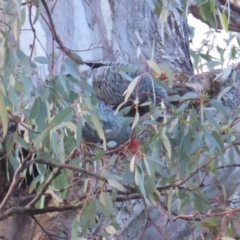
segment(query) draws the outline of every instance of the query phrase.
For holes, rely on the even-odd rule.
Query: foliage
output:
[[[228,115],[228,110],[222,105],[220,100],[208,100],[199,98],[195,93],[188,93],[183,96],[169,96],[171,114],[162,106],[152,107],[148,118],[142,118],[137,114],[131,121],[135,134],[142,138],[144,132],[148,132],[147,137],[143,138],[140,147],[136,153],[131,152],[126,145],[120,148],[104,150],[102,147],[86,145],[82,140],[81,133],[85,122],[91,122],[101,136],[103,134],[98,117],[95,95],[91,94],[92,89],[85,79],[81,78],[78,67],[71,56],[66,56],[57,75],[53,75],[51,71],[57,59],[55,55],[38,56],[33,59],[32,55],[28,56],[20,49],[11,47],[8,39],[13,37],[18,41],[24,19],[26,8],[21,6],[21,1],[8,2],[1,5],[6,13],[12,9],[13,14],[7,16],[5,24],[2,28],[0,42],[1,65],[0,102],[0,112],[3,132],[2,141],[7,133],[8,123],[15,116],[19,117],[18,134],[7,141],[7,152],[2,158],[1,162],[6,158],[15,171],[22,169],[19,179],[23,181],[29,174],[33,176],[29,189],[29,194],[34,193],[35,197],[27,206],[28,210],[35,207],[44,209],[44,195],[50,192],[56,206],[73,206],[80,210],[72,224],[72,238],[77,240],[77,231],[80,225],[83,235],[88,234],[90,229],[96,225],[96,220],[99,215],[104,215],[107,220],[100,233],[104,238],[115,234],[121,228],[115,218],[114,206],[116,202],[141,199],[145,202],[149,201],[155,207],[161,196],[165,196],[162,204],[167,207],[170,220],[181,218],[191,221],[193,227],[204,227],[210,229],[212,236],[222,235],[218,232],[225,232],[227,237],[235,237],[239,213],[233,211],[231,217],[223,212],[229,208],[228,189],[219,182],[219,186],[222,190],[223,198],[214,198],[214,193],[202,191],[204,179],[209,176],[217,181],[219,173],[223,167],[231,167],[235,162],[236,154],[240,153],[238,146],[239,132],[233,127],[239,122],[238,111],[232,115]],[[203,17],[214,22],[215,14],[221,15],[221,22],[226,27],[226,18],[224,14],[216,11],[213,4],[209,9],[205,5],[214,3],[214,1],[206,1],[199,5]],[[199,57],[205,59],[207,67],[214,63],[208,51],[203,54],[201,49],[197,52],[192,52],[196,68],[199,62]],[[67,191],[71,187],[79,185],[80,192],[71,201],[67,196]],[[43,65],[47,66],[51,73],[43,80],[39,73],[39,68]],[[36,15],[32,23],[38,21],[42,6],[41,1],[35,1]],[[218,64],[222,65],[224,48],[216,47],[220,57]],[[161,72],[157,64],[149,60],[149,65],[156,73]],[[185,211],[189,205],[194,209],[194,215],[184,215]],[[159,0],[155,10],[161,12],[162,5]],[[76,180],[80,177],[84,179],[83,186]],[[174,201],[178,203],[178,209],[172,209]],[[31,153],[30,157],[23,154],[23,149]],[[3,201],[0,208],[3,212],[6,206]],[[235,47],[235,52],[231,57],[239,56]],[[225,153],[229,158],[229,163],[225,162]],[[206,109],[206,105],[212,107],[211,112]],[[67,71],[73,76],[66,76]],[[32,170],[35,165],[38,171]],[[130,87],[126,95],[130,95]],[[7,170],[10,176],[10,166]],[[15,188],[22,185],[18,183]],[[158,121],[160,116],[162,120]]]

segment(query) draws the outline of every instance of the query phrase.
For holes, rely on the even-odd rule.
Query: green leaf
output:
[[[162,133],[163,144],[166,149],[168,154],[168,158],[171,159],[172,151],[170,142],[166,134],[164,133]]]
[[[211,103],[214,108],[216,108],[217,111],[221,113],[222,113],[222,115],[226,117],[227,115],[228,117],[228,112],[224,106],[221,102],[222,101],[219,101],[214,99],[210,101],[212,102]]]
[[[205,218],[201,221],[203,226],[208,227],[217,227],[220,221],[220,218],[218,217],[207,217]]]
[[[119,190],[119,191],[123,191],[124,192],[128,190],[121,184],[115,180],[113,179],[108,179],[108,184],[113,187]]]
[[[40,198],[40,200],[36,203],[35,207],[41,209],[44,207],[45,201],[46,196],[44,195],[43,194]]]
[[[133,123],[131,127],[132,130],[135,128],[139,120],[140,116],[138,110],[135,115],[135,117]]]
[[[168,79],[169,84],[172,85],[173,83],[173,75],[171,70],[169,66],[167,65],[162,64],[160,65],[159,66],[162,72],[163,71],[165,75],[166,73],[166,75]]]
[[[67,121],[65,120],[69,117],[73,110],[72,107],[68,107],[64,109],[59,112],[53,119],[49,124],[49,126],[54,127],[61,123],[62,122]]]
[[[66,85],[67,79],[67,77],[63,75],[59,75],[58,79],[61,84],[62,87],[65,93],[68,95],[69,93],[68,89]]]
[[[152,60],[147,60],[147,63],[150,68],[155,72],[158,74],[161,74],[161,70],[156,62]]]
[[[114,141],[109,141],[107,144],[107,146],[112,148],[113,147],[117,146],[117,143]]]
[[[113,235],[117,233],[117,230],[112,226],[106,226],[105,228],[107,233],[110,233],[108,234]]]
[[[79,220],[78,216],[76,216],[72,224],[71,233],[71,240],[78,240],[78,230]]]
[[[29,57],[26,56],[22,51],[18,50],[16,51],[17,53],[17,55],[23,68],[27,74],[29,78],[30,77],[32,76],[32,75],[30,63],[30,61]]]
[[[231,90],[232,86],[228,86],[226,87],[218,94],[217,99],[217,100],[221,100],[223,96]]]
[[[29,79],[28,79],[24,70],[22,70],[21,77],[21,81],[23,85],[24,91],[25,92],[27,96],[29,101],[31,100],[31,93],[30,89],[31,83],[29,81]]]
[[[145,187],[147,194],[148,198],[150,197],[152,200],[153,201],[155,202],[154,191],[156,190],[155,181],[156,177],[155,179],[155,174],[152,174],[152,176],[146,175],[145,176]],[[154,171],[154,169],[151,170]]]
[[[66,187],[68,186],[68,177],[65,170],[65,173],[63,169],[63,172],[57,176],[57,177],[53,179],[51,186],[55,189],[65,189],[65,190],[60,192],[60,196],[61,198],[65,198],[67,193]]]
[[[99,198],[98,206],[103,213],[107,218],[110,218],[112,214],[113,210],[113,203],[112,199],[109,194],[105,193],[106,192],[101,192]],[[102,204],[99,204],[100,203]]]
[[[151,176],[151,172],[148,162],[147,158],[144,156],[144,163],[149,176]]]
[[[65,163],[65,155],[64,140],[64,135],[62,134],[58,134],[58,142],[57,140],[58,148],[58,154],[59,158],[58,159],[60,163]]]
[[[208,23],[212,26],[211,27],[215,28],[215,21],[213,15],[212,8],[212,4],[213,3],[209,4],[209,1],[200,1],[202,2],[198,5],[199,7],[199,12],[201,16],[205,21],[210,22]]]
[[[204,133],[205,135],[212,144],[214,144],[215,147],[219,149],[221,149],[221,146],[219,144],[212,135],[210,131],[203,125],[199,123],[199,126]]]
[[[75,62],[79,64],[83,64],[84,63],[82,59],[79,55],[72,51],[71,53],[70,51],[70,55],[74,60]]]
[[[95,224],[96,214],[96,206],[97,202],[96,199],[94,199],[89,203],[85,204],[83,209],[83,213],[81,215],[81,219],[79,223],[82,229],[81,230],[81,234],[86,234],[88,230],[88,228],[91,223],[94,224]]]
[[[237,240],[235,238],[227,237],[220,237],[220,240]]]
[[[33,21],[33,25],[37,22],[42,11],[43,5],[42,6],[42,1],[37,1],[37,4],[35,4],[36,12],[36,14]]]
[[[214,131],[213,130],[212,135],[218,143],[221,149],[225,148],[224,147],[223,142],[218,134]]]
[[[119,71],[119,73],[122,77],[130,82],[134,81],[133,80],[132,77],[131,77],[126,73],[122,71]]]
[[[5,104],[4,99],[4,97],[1,91],[0,94],[0,113],[2,125],[3,132],[2,139],[6,136],[8,128],[8,115]]]
[[[29,194],[30,194],[34,191],[32,190],[36,190],[36,186],[39,181],[40,183],[40,181],[42,177],[42,175],[38,175],[36,178],[35,176],[31,183],[29,190]]]
[[[154,83],[159,86],[165,89],[166,91],[171,92],[172,92],[172,90],[167,84],[162,81],[161,81],[158,79],[154,77],[152,77]]]
[[[76,126],[73,122],[67,121],[69,122],[66,122],[62,125],[65,125],[71,132],[76,133],[76,129],[77,131]]]
[[[77,67],[77,64],[72,60],[68,58],[66,60],[65,58],[64,65],[65,67],[67,72],[73,76],[74,78],[79,79],[80,75],[79,77],[79,74]]]
[[[31,110],[29,117],[29,119],[33,119],[37,118],[37,117],[39,113],[41,104],[41,101],[38,97],[34,102],[34,103]]]
[[[138,169],[136,170],[138,182],[137,186],[138,184],[140,191],[146,201],[147,198],[146,195],[146,192],[144,184],[144,179],[142,175]]]
[[[233,69],[230,65],[228,68],[227,66],[227,68],[223,70],[222,80],[226,80],[230,75],[232,73]]]
[[[15,20],[13,26],[13,31],[15,40],[18,41],[19,39],[20,30],[21,26],[21,20],[19,18],[15,18]]]
[[[211,12],[215,12],[215,11],[216,7],[215,9],[216,3],[215,5],[215,0],[208,0],[209,4],[209,5]]]
[[[104,178],[109,179],[113,179],[117,181],[121,181],[124,179],[122,178],[124,177],[120,176],[114,174],[106,173],[103,175]]]
[[[188,99],[195,99],[199,98],[197,94],[194,92],[189,92],[185,94],[181,97],[181,101],[180,102],[184,101]]]
[[[34,60],[39,63],[42,64],[49,64],[49,59],[48,58],[43,56],[38,56],[40,57],[35,57],[35,59]]]
[[[106,149],[106,140],[102,126],[99,120],[96,116],[92,114],[91,116],[91,120],[101,140],[102,139],[103,141],[103,145],[105,151]]]
[[[171,188],[168,192],[167,197],[167,205],[169,213],[171,214],[171,205],[173,197],[174,194],[172,189]]]
[[[137,84],[139,79],[140,79],[140,76],[137,76],[129,85],[125,92],[124,91],[123,96],[125,96],[124,104],[125,103],[128,101],[128,100],[130,96],[134,90]]]
[[[46,170],[46,165],[44,164],[38,164],[40,163],[36,164],[36,167],[39,173],[39,174],[43,176],[45,174]]]
[[[134,172],[135,168],[136,157],[136,153],[132,158],[130,162],[130,171],[133,172]]]
[[[171,95],[173,96],[168,96],[167,100],[170,102],[179,101],[183,98],[182,97],[178,95]]]
[[[50,111],[49,106],[47,101],[45,102],[41,100],[40,102],[41,106],[40,105],[40,110],[36,119],[37,129],[37,130],[42,131],[46,128],[47,124],[47,122],[49,119]]]
[[[222,64],[222,62],[221,61],[217,61],[211,60],[213,61],[207,61],[206,64],[209,69],[212,69],[217,66],[221,66]]]
[[[51,147],[57,158],[59,157],[58,148],[58,143],[57,145],[58,139],[58,135],[56,131],[52,130],[50,132],[50,139]]]
[[[156,2],[155,0],[155,6],[154,13],[159,17],[161,13],[163,8],[163,4],[161,0],[157,0]]]
[[[228,32],[228,19],[226,13],[224,12],[221,13],[218,7],[218,13],[221,23],[223,29],[227,32]]]
[[[21,7],[22,1],[20,0],[14,0],[15,4],[16,5],[19,18],[21,19]]]
[[[121,71],[125,72],[126,73],[133,73],[137,71],[138,70],[135,66],[131,65],[127,65],[125,66],[123,65],[121,66],[122,65],[116,67]]]
[[[17,135],[16,140],[16,141],[20,147],[25,149],[28,150],[30,146],[30,145],[26,143],[26,142],[21,136]]]
[[[77,123],[76,139],[76,147],[80,147],[80,143],[82,135],[82,129],[83,123],[82,118],[79,118],[79,119]]]
[[[35,141],[34,146],[37,148],[41,148],[43,142],[48,135],[49,135],[51,128],[48,128],[46,129],[42,132],[41,133],[37,138]]]

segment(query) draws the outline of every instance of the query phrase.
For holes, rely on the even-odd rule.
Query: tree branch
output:
[[[81,202],[79,205],[73,206],[68,205],[68,206],[51,207],[47,207],[42,209],[28,209],[25,207],[14,207],[7,210],[3,213],[0,213],[0,221],[1,221],[11,216],[16,214],[23,215],[37,215],[52,212],[59,212],[75,210],[80,209],[84,206],[83,205]]]
[[[26,164],[29,159],[31,155],[31,152],[29,152],[28,156],[27,156],[17,169],[15,173],[14,174],[12,182],[10,187],[9,188],[7,193],[2,202],[0,206],[0,212],[2,212],[5,208],[14,192],[19,182],[20,175],[22,171],[26,168]]]
[[[219,0],[217,1],[216,2],[216,7],[220,9],[220,11],[225,12],[228,16],[228,12],[227,10],[228,6],[228,2],[229,2],[230,12],[230,17],[229,15],[230,20],[228,28],[230,31],[239,32],[240,32],[240,20],[239,16],[240,12],[240,8],[236,5],[235,4],[225,0]],[[216,13],[216,18],[217,22],[216,22],[215,26],[210,26],[210,23],[203,19],[200,13],[200,11],[196,1],[194,1],[194,4],[190,6],[190,11],[194,17],[200,20],[205,23],[209,26],[213,28],[215,27],[217,29],[222,29],[221,21],[220,20],[218,15]]]
[[[82,58],[74,56],[71,51],[66,48],[63,44],[60,38],[57,34],[55,28],[52,18],[52,17],[47,4],[45,0],[41,0],[42,3],[47,15],[49,22],[50,31],[51,31],[53,38],[58,44],[61,51],[71,59],[78,64],[84,64],[84,62],[80,60]]]

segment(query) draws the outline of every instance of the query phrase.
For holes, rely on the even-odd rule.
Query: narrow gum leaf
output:
[[[133,172],[134,172],[135,169],[135,165],[136,155],[134,155],[131,160],[130,163],[130,171]]]
[[[168,138],[165,134],[162,134],[163,142],[164,146],[166,149],[168,154],[168,158],[171,159],[172,150],[171,149],[171,145]]]
[[[155,61],[151,60],[148,60],[147,63],[152,70],[158,74],[161,74],[161,70]]]
[[[0,111],[2,126],[3,130],[3,134],[2,138],[4,138],[6,136],[8,127],[8,116],[6,108],[4,101],[4,97],[0,91]]]
[[[99,136],[103,141],[104,150],[106,150],[106,145],[107,147],[106,140],[102,126],[99,120],[95,115],[91,115],[91,119],[94,126]]]
[[[138,122],[140,117],[139,112],[136,112],[136,113],[133,124],[132,125],[131,129],[133,130],[136,126]]]
[[[119,191],[123,191],[124,192],[128,190],[121,184],[117,181],[113,179],[108,179],[108,181],[109,185],[119,190]]]
[[[141,76],[137,76],[129,85],[127,89],[123,94],[124,97],[125,95],[125,99],[124,102],[126,103],[128,100],[130,96],[134,90],[136,86],[136,84],[137,84],[140,77]]]

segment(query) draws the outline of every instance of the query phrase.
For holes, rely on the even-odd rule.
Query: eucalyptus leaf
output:
[[[161,71],[159,67],[155,61],[151,60],[147,60],[147,63],[150,68],[155,72],[158,74],[161,74]]]
[[[137,180],[138,178],[137,182],[135,182],[138,186],[140,190],[140,191],[146,201],[146,198],[147,200],[145,187],[144,183],[144,179],[142,175],[138,169],[136,169]]]
[[[119,190],[119,191],[123,191],[124,192],[128,190],[124,187],[124,186],[114,179],[108,179],[108,184],[113,187]]]
[[[49,59],[48,58],[43,56],[38,56],[40,57],[35,57],[35,59],[34,60],[39,63],[42,64],[49,64]]]
[[[2,92],[0,92],[0,113],[2,126],[3,132],[2,139],[6,136],[8,128],[8,115],[5,104],[4,99],[4,95],[3,97]]]
[[[72,60],[68,58],[66,58],[64,62],[64,66],[65,66],[67,72],[73,76],[74,78],[79,79],[80,76],[77,68],[77,64]]]
[[[77,215],[73,221],[71,231],[71,240],[78,240],[78,229],[79,219]]]
[[[30,60],[28,56],[20,50],[17,50],[17,55],[23,68],[27,74],[29,78],[30,76],[31,78],[32,74],[30,62]]]
[[[113,235],[117,233],[117,230],[112,226],[106,226],[105,228],[107,233],[110,233],[108,234]]]
[[[123,94],[124,97],[125,95],[125,99],[124,102],[126,103],[128,100],[130,96],[134,90],[137,84],[139,79],[140,79],[140,76],[139,76],[135,78],[129,85],[127,89]]]
[[[72,107],[68,107],[66,108],[61,110],[53,119],[49,124],[49,126],[54,127],[61,123],[62,122],[67,120],[70,116],[73,110],[73,108]]]

